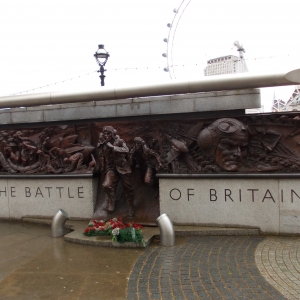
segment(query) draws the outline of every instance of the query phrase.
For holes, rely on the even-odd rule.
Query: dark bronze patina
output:
[[[117,135],[117,131],[111,126],[104,126],[101,134],[100,132],[99,141],[97,146],[98,152],[98,157],[99,167],[104,176],[104,180],[102,186],[104,190],[108,197],[108,205],[106,209],[109,212],[113,212],[115,208],[115,204],[116,190],[119,180],[121,180],[123,189],[126,195],[127,200],[129,208],[128,214],[131,218],[134,214],[133,207],[133,191],[131,181],[131,175],[132,171],[127,157],[129,150],[124,140],[123,140]]]

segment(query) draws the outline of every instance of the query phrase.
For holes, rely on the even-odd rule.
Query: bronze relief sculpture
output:
[[[95,148],[91,144],[84,145],[79,143],[78,139],[78,135],[74,134],[75,130],[75,126],[57,126],[51,128],[24,130],[20,131],[8,130],[2,130],[0,133],[0,161],[2,169],[1,171],[6,173],[35,174],[54,174],[77,173],[92,173],[94,169],[93,163],[94,159],[92,154]]]
[[[138,169],[144,183],[150,185],[154,182],[156,173],[172,173],[176,174],[191,173],[242,172],[298,172],[300,156],[300,118],[297,114],[283,115],[276,114],[257,116],[245,116],[239,119],[227,118],[221,118],[216,120],[158,121],[148,121],[116,122],[111,125],[98,122],[82,126],[72,125],[65,125],[42,128],[15,130],[0,130],[0,160],[2,173],[21,174],[101,173],[101,169],[105,174],[114,167],[119,179],[124,181],[125,189],[130,193],[127,177],[129,177],[133,170]],[[121,131],[122,139],[116,132]],[[113,206],[111,202],[110,212]]]
[[[104,176],[104,180],[102,186],[104,190],[108,197],[108,201],[107,212],[113,212],[115,208],[115,198],[117,185],[119,180],[121,180],[128,204],[129,210],[128,214],[131,218],[134,214],[133,207],[133,191],[131,181],[131,168],[127,156],[129,150],[124,140],[123,140],[117,135],[117,131],[111,126],[105,126],[99,136],[99,141],[97,146],[98,154],[99,167]]]
[[[275,173],[300,172],[300,116],[296,113],[289,114],[247,115],[237,118],[201,119],[173,120],[98,122],[82,124],[51,126],[43,128],[30,128],[19,130],[0,130],[0,162],[2,174],[93,174],[99,176],[100,189],[96,210],[99,217],[113,216],[120,214],[119,206],[123,203],[122,214],[128,216],[156,217],[158,213],[158,185],[156,173],[184,174],[229,173]]]
[[[154,170],[158,170],[164,167],[160,159],[159,154],[149,147],[144,140],[140,137],[135,137],[133,143],[134,143],[129,153],[129,160],[132,166],[136,168],[139,168],[143,176],[143,181],[147,184],[152,185],[154,180],[153,176],[154,174]],[[155,159],[156,163],[152,161]]]
[[[217,120],[201,131],[198,136],[197,142],[198,146],[204,150],[207,155],[214,157],[217,165],[226,171],[233,172],[239,171],[243,162],[247,155],[247,151],[249,136],[246,126],[241,122],[235,119],[227,118],[223,118]]]

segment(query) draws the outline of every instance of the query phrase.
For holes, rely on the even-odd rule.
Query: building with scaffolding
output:
[[[298,86],[295,86],[295,89],[288,101],[285,104],[284,102],[284,107],[279,111],[300,111],[300,85],[296,85]],[[273,106],[274,108],[274,105]]]
[[[233,55],[226,55],[228,56],[224,56],[208,60],[207,65],[204,70],[204,75],[206,76],[210,76],[226,74],[231,74],[248,72],[247,66],[244,59]]]
[[[210,76],[227,74],[231,74],[248,72],[248,70],[244,57],[245,50],[241,44],[237,41],[235,41],[233,46],[236,46],[239,53],[239,57],[234,55],[228,55],[208,60],[207,65],[204,70],[204,75],[206,76]]]
[[[233,45],[236,46],[239,53],[239,57],[234,55],[228,55],[216,58],[211,59],[207,61],[207,65],[204,69],[204,76],[224,75],[229,74],[243,73],[248,72],[248,69],[244,57],[245,50],[241,44],[236,40]],[[246,114],[251,114],[260,113],[264,111],[264,107],[263,106],[259,108],[250,109],[246,109]]]
[[[286,102],[280,99],[277,100],[276,98],[273,102],[272,108],[272,112],[278,112],[285,111],[286,109]]]

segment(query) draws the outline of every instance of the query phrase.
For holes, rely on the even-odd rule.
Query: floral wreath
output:
[[[140,243],[144,246],[146,246],[143,235],[142,230],[143,226],[134,222],[130,223],[123,223],[121,218],[114,218],[107,221],[100,220],[100,221],[95,220],[91,220],[88,225],[83,234],[87,236],[105,236],[112,235],[112,241],[122,243],[127,242],[131,242]]]

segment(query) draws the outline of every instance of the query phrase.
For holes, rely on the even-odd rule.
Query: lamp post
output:
[[[101,45],[98,45],[98,49],[95,53],[94,56],[100,68],[97,72],[98,72],[102,75],[99,76],[101,80],[101,86],[104,86],[104,78],[106,77],[104,74],[105,71],[104,67],[107,61],[109,56],[110,56],[108,52],[104,49],[104,45],[103,44],[99,44]]]

